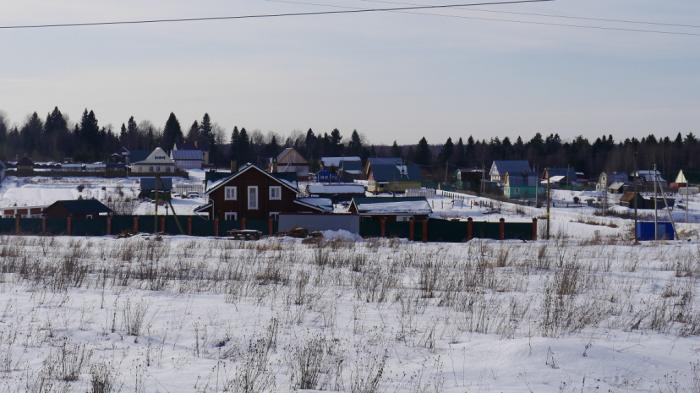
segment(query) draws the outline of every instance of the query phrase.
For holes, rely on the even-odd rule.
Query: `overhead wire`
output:
[[[442,17],[469,20],[473,20],[499,22],[512,23],[528,25],[535,25],[584,29],[607,31],[613,31],[654,34],[685,36],[700,37],[700,33],[679,31],[648,29],[595,25],[589,25],[568,23],[537,21],[516,19],[498,18],[449,14],[429,12],[412,12],[412,10],[398,10],[390,12],[405,14]],[[348,8],[352,9],[353,7],[322,3],[294,0],[264,0],[270,2],[330,7],[333,8]]]
[[[149,19],[129,20],[61,23],[28,24],[8,25],[0,25],[0,30],[25,29],[64,28],[125,25],[169,23],[233,20],[292,17],[370,13],[436,9],[444,9],[477,6],[500,5],[550,2],[556,0],[501,0],[503,1],[477,2],[450,4],[407,6],[378,8],[354,8],[332,11],[291,12],[259,14],[225,16]]]

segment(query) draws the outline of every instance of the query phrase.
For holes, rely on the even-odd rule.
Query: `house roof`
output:
[[[167,178],[158,177],[160,178],[150,177],[140,178],[140,185],[141,191],[151,191],[155,190],[162,191],[172,191],[172,178]]]
[[[214,184],[205,192],[207,195],[216,190],[225,184],[239,176],[244,173],[250,170],[255,170],[274,180],[274,181],[296,193],[298,193],[298,189],[292,185],[287,181],[278,178],[265,171],[253,164],[248,163],[243,166],[235,173],[225,178],[221,179]]]
[[[625,182],[615,182],[611,184],[610,184],[608,188],[609,189],[618,190],[624,187]]]
[[[308,165],[308,161],[296,150],[293,148],[286,148],[276,157],[277,164],[278,166],[283,165]]]
[[[385,165],[399,165],[403,164],[404,160],[402,158],[398,157],[370,157],[369,159],[368,157],[368,162],[371,166],[384,164]]]
[[[498,160],[494,161],[493,160],[492,169],[495,168],[499,174],[509,173],[510,174],[532,173],[532,170],[527,160]]]
[[[684,174],[682,169],[681,169],[678,174],[676,178],[675,183],[682,184],[687,184],[688,182]]]
[[[7,168],[5,167],[7,166],[3,163],[5,162],[0,161],[0,170]]]
[[[635,172],[635,176],[644,179],[644,181],[653,181],[657,180],[663,182],[665,182],[665,180],[661,174],[658,170],[654,171],[655,170],[639,170]]]
[[[363,185],[355,183],[347,183],[345,184],[341,183],[329,184],[316,183],[307,185],[307,192],[310,194],[365,194],[365,188]]]
[[[174,165],[173,159],[168,155],[166,153],[162,148],[156,147],[145,159],[137,162],[132,162],[132,164],[143,165]]]
[[[373,177],[376,182],[407,181],[420,181],[422,177],[419,167],[414,164],[405,164],[401,163],[397,164],[393,163],[391,164],[373,164],[370,168]]]
[[[333,204],[331,200],[326,198],[320,198],[310,197],[308,198],[299,198],[295,199],[294,203],[303,206],[316,210],[320,212],[333,212]]]
[[[359,215],[427,215],[433,213],[430,205],[425,197],[358,197],[352,199],[351,206],[354,206]]]
[[[203,160],[204,153],[200,150],[172,150],[171,157],[175,160],[199,160],[199,161]]]
[[[562,178],[569,177],[569,180],[575,180],[576,178],[576,172],[574,168],[548,168],[548,173],[551,179],[557,176],[561,176]]]
[[[347,161],[343,160],[340,164],[340,166],[343,170],[344,172],[352,174],[360,174],[362,171],[362,162],[360,161]]]
[[[59,200],[48,206],[47,209],[56,206],[61,206],[67,210],[71,214],[81,215],[84,214],[90,214],[111,213],[113,211],[96,199],[79,199],[77,200]]]
[[[321,161],[324,167],[333,167],[340,168],[342,164],[354,162],[358,162],[361,167],[361,158],[357,156],[350,156],[348,157],[321,157]]]
[[[148,156],[150,152],[146,150],[130,150],[132,151],[128,151],[128,154],[129,160],[132,164],[133,163],[145,160]]]

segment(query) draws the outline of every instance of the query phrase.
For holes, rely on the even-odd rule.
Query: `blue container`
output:
[[[654,222],[637,222],[636,233],[638,241],[651,241],[655,240]],[[671,222],[658,222],[658,240],[675,240],[675,233]]]

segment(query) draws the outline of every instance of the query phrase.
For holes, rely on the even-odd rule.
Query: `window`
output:
[[[270,186],[269,189],[269,200],[281,200],[281,186]]]
[[[414,217],[412,216],[396,216],[396,221],[399,222],[408,222]]]
[[[225,200],[237,200],[237,187],[235,186],[229,186],[225,187]]]
[[[236,221],[237,219],[237,212],[226,212],[225,211],[224,216],[225,221]]]
[[[249,186],[248,189],[248,209],[253,210],[257,210],[258,208],[258,186]]]
[[[269,215],[269,217],[273,219],[273,221],[278,221],[279,219],[279,212],[270,212]]]

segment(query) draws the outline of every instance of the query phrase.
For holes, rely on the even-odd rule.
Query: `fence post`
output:
[[[240,228],[241,230],[245,230],[246,228],[246,217],[242,217],[240,220]]]
[[[133,220],[132,230],[133,228],[133,233],[135,234],[139,232],[139,218],[138,216],[134,216],[132,222]]]
[[[273,219],[274,218],[270,217],[268,219],[268,231],[270,236],[274,235],[273,234]]]
[[[422,240],[423,242],[427,242],[428,240],[428,220],[427,218],[422,221]]]
[[[505,220],[504,218],[500,218],[499,223],[499,240],[504,240],[505,238]]]
[[[47,231],[47,219],[44,215],[44,217],[42,217],[42,235],[46,235]]]
[[[72,234],[72,216],[70,215],[68,215],[66,219],[67,221],[67,233],[70,237]]]
[[[538,221],[536,217],[532,219],[532,240],[535,241],[537,240],[538,236]]]
[[[411,218],[409,222],[409,240],[414,241],[415,239],[415,219],[413,218]]]
[[[386,237],[386,224],[387,218],[385,217],[381,217],[380,220],[380,237]]]
[[[19,235],[21,232],[21,226],[20,222],[21,218],[20,219],[20,214],[16,214],[15,217],[15,231],[16,235]]]
[[[469,217],[467,221],[467,241],[469,241],[473,239],[473,221],[472,217]]]
[[[112,216],[107,216],[107,222],[106,233],[108,236],[111,235],[112,229]]]
[[[213,230],[214,236],[219,236],[219,219],[215,217],[213,221]]]
[[[187,233],[190,237],[192,234],[192,218],[191,216],[187,218]]]
[[[165,233],[165,227],[166,221],[165,223],[165,218],[166,217],[162,216],[160,218],[160,231],[161,233]]]

